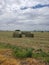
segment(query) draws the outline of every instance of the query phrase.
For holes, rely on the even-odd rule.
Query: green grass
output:
[[[14,50],[14,56],[17,58],[25,58],[32,57],[32,49],[28,49],[24,48],[26,49],[20,48],[21,49],[16,50],[18,49]]]
[[[6,44],[5,43],[0,43],[0,49],[4,48],[3,49],[6,49],[6,48],[12,49],[13,50],[13,55],[15,58],[36,58],[36,59],[40,58],[41,60],[43,60],[44,62],[49,62],[49,53],[46,53],[46,52],[42,51],[42,49],[37,49],[39,52],[34,52],[35,50],[34,48],[22,48],[22,47],[19,47],[14,45]],[[40,52],[40,53],[39,52]]]
[[[27,48],[17,47],[18,46],[8,44],[2,43],[0,43],[0,49],[4,48],[2,49],[6,48],[4,49],[8,48],[13,50],[13,55],[17,58],[21,58],[32,57],[32,50],[34,49],[30,48],[31,49]]]

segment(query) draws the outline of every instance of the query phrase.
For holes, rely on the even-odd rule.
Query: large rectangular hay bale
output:
[[[25,33],[25,37],[34,37],[34,33],[33,35],[30,31],[29,33]]]
[[[22,36],[21,32],[13,32],[13,37],[16,38],[21,38]]]

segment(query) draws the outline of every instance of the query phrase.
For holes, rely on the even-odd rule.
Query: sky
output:
[[[49,31],[49,0],[0,0],[0,30],[14,30],[18,29],[23,30],[27,30],[31,31],[36,30],[45,30]]]

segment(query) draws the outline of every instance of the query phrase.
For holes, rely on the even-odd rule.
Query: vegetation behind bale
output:
[[[17,31],[21,31],[19,30],[14,30]]]

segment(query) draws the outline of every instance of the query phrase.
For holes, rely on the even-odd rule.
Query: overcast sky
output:
[[[0,30],[13,30],[17,29],[24,30],[49,30],[49,0],[0,0]]]

